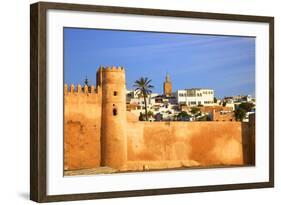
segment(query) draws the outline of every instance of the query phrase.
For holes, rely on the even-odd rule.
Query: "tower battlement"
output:
[[[94,85],[89,86],[85,85],[86,86],[82,86],[79,84],[75,86],[74,84],[67,85],[69,84],[64,84],[64,95],[75,94],[98,94],[100,90],[100,87],[98,86],[97,85],[96,89]]]
[[[113,66],[100,66],[97,71],[96,74],[96,85],[102,87],[102,83],[104,83],[106,79],[107,82],[111,81],[112,83],[114,82],[117,84],[125,84],[125,71],[124,67],[118,66],[119,67]]]
[[[125,73],[125,71],[124,67],[120,66],[116,67],[117,66],[100,66],[98,70],[102,70],[102,72],[120,72]]]

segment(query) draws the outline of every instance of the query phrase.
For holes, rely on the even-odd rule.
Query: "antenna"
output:
[[[88,80],[87,75],[84,81],[85,85],[89,86],[88,85]]]

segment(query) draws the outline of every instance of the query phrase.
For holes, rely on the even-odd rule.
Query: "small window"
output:
[[[113,116],[116,116],[117,114],[117,109],[115,107],[113,110]]]
[[[114,91],[113,94],[115,96],[117,96],[117,91]]]

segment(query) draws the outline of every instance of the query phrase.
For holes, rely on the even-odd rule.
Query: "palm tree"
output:
[[[153,87],[155,87],[150,84],[151,80],[150,80],[146,77],[141,77],[140,79],[135,81],[134,83],[134,87],[136,87],[135,91],[136,91],[142,95],[144,99],[145,109],[145,113],[146,121],[148,121],[147,103],[146,100],[147,96],[153,92],[151,90]]]

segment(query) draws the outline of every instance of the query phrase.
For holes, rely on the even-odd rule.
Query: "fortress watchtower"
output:
[[[125,70],[121,67],[100,67],[97,73],[98,77],[99,75],[98,83],[101,84],[102,90],[102,102],[101,125],[101,166],[106,166],[114,168],[120,170],[124,169],[127,159],[127,148],[126,119],[126,102],[125,79]]]

